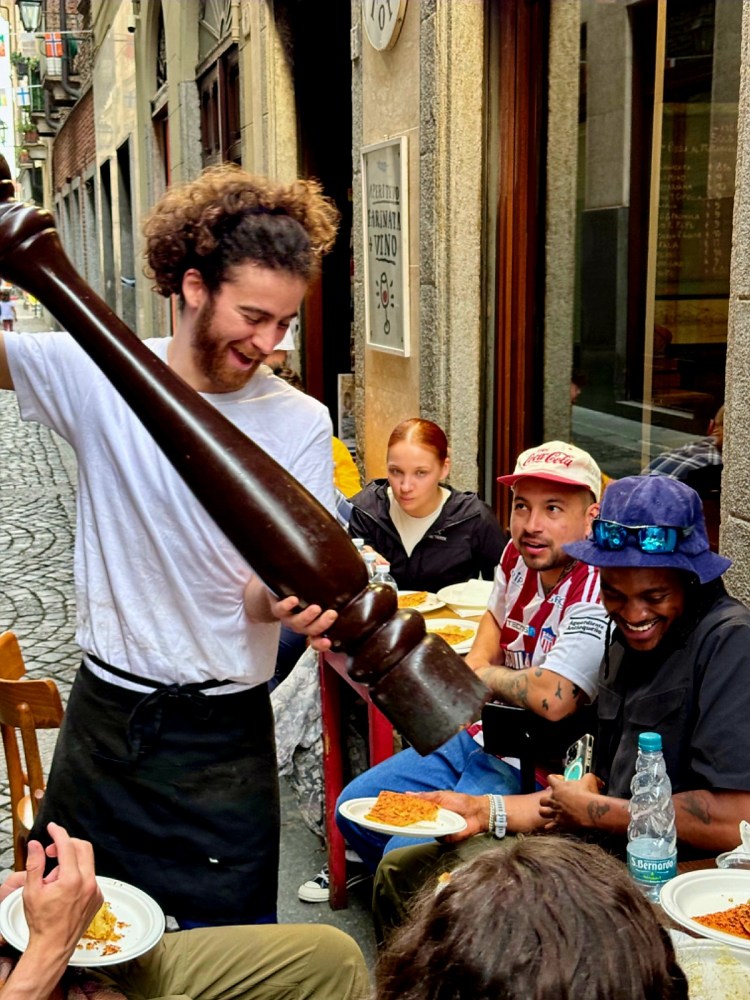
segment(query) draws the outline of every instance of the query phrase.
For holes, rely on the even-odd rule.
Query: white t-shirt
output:
[[[78,644],[106,662],[137,675],[179,684],[225,678],[253,686],[272,676],[279,636],[279,624],[251,624],[244,613],[243,592],[252,570],[214,524],[119,393],[67,333],[6,335],[8,358],[22,417],[51,427],[72,445],[79,457],[75,570]],[[302,483],[328,510],[333,510],[331,426],[327,409],[262,368],[241,391],[203,396]],[[165,361],[169,339],[159,338],[145,343]]]
[[[406,555],[410,557],[414,549],[440,515],[446,502],[450,496],[450,491],[440,486],[441,499],[436,509],[425,517],[415,517],[407,513],[399,504],[390,486],[387,489],[390,517],[400,536]]]

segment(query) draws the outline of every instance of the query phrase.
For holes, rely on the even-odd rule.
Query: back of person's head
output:
[[[447,438],[443,430],[434,422],[420,418],[410,418],[397,425],[391,433],[387,444],[388,449],[402,441],[433,451],[440,463],[445,463],[449,452]]]
[[[468,866],[455,872],[443,889],[424,897],[406,929],[395,932],[376,970],[376,1000],[624,1000],[688,1000],[687,984],[677,964],[669,936],[659,925],[654,908],[634,886],[624,866],[595,845],[555,836],[530,837],[480,855]]]
[[[231,267],[249,263],[269,269],[284,271],[308,281],[318,270],[321,256],[334,244],[339,218],[334,202],[324,196],[320,184],[313,180],[298,180],[290,184],[279,184],[262,177],[253,176],[231,163],[206,169],[196,180],[168,189],[144,222],[147,264],[146,272],[154,281],[155,288],[161,295],[181,294],[182,280],[186,271],[193,268],[199,271],[207,287],[214,292],[228,278]]]

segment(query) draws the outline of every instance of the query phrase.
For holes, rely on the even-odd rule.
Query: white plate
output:
[[[116,928],[123,937],[115,943],[119,949],[117,953],[109,955],[102,954],[107,942],[80,941],[69,962],[71,966],[99,967],[117,964],[138,957],[153,948],[163,937],[165,926],[164,913],[154,900],[140,889],[118,880],[100,876],[97,880],[104,896],[117,920],[128,926]],[[24,912],[22,898],[23,889],[19,888],[12,893],[0,905],[0,932],[9,944],[21,952],[28,946],[28,928]]]
[[[750,871],[709,869],[681,874],[665,884],[660,892],[660,903],[665,912],[678,924],[699,935],[750,952],[750,939],[745,939],[704,926],[692,918],[731,908],[750,900]]]
[[[376,801],[376,797],[365,797],[349,800],[340,806],[339,811],[344,817],[368,829],[388,835],[411,837],[440,837],[460,832],[466,828],[467,822],[463,817],[452,811],[440,808],[436,821],[424,821],[404,826],[396,826],[366,819],[366,814],[371,811]]]
[[[676,950],[677,960],[688,980],[690,1000],[746,1000],[750,995],[750,952],[711,941],[703,940],[680,945]]]
[[[437,596],[443,602],[456,608],[475,608],[485,611],[487,606],[493,586],[493,581],[471,580],[464,583],[456,584],[445,587],[438,591]]]
[[[449,644],[456,653],[462,654],[467,652],[471,649],[478,627],[478,623],[464,619],[446,618],[425,619],[425,625],[428,632],[435,632],[448,626],[452,626],[470,631],[471,635],[465,640],[455,644]]]
[[[444,602],[435,594],[427,592],[426,599],[421,603],[417,605],[409,607],[408,610],[414,610],[421,613],[427,613],[438,609],[444,606]],[[398,590],[399,597],[403,595],[410,595],[419,592],[412,590]]]

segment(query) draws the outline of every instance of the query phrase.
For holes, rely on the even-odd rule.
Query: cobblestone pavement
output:
[[[0,490],[0,631],[10,629],[17,634],[30,676],[54,677],[65,704],[81,655],[74,640],[75,620],[72,550],[75,522],[75,459],[68,445],[47,429],[36,424],[20,422],[14,393],[0,391],[0,447],[2,455]],[[283,922],[319,922],[333,924],[353,935],[371,962],[374,954],[367,885],[351,892],[349,910],[334,912],[325,904],[302,904],[297,898],[297,886],[319,870],[326,857],[316,837],[305,827],[298,814],[290,790],[282,784],[282,833],[279,902],[279,919]],[[7,870],[13,866],[11,823],[4,755],[0,752],[0,869]],[[38,732],[46,773],[54,750],[55,731]],[[18,328],[35,332],[50,327],[21,308]]]

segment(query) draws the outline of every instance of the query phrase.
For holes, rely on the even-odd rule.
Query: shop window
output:
[[[737,130],[742,5],[728,0],[644,0],[640,2],[581,0],[581,71],[577,206],[577,269],[573,367],[582,390],[572,411],[575,441],[589,449],[609,475],[616,477],[640,472],[657,455],[705,437],[710,422],[723,403]]]

